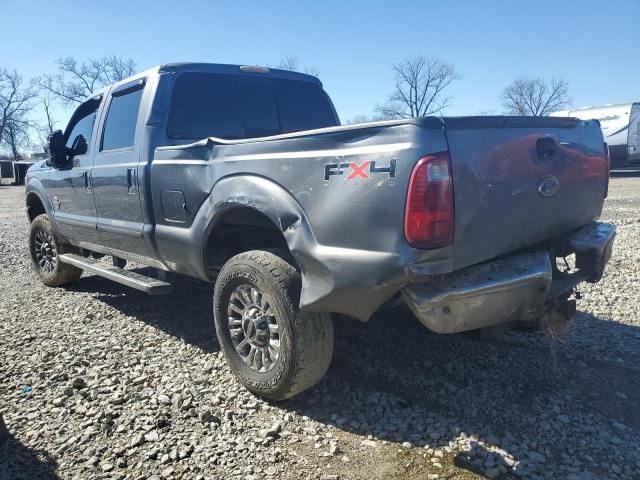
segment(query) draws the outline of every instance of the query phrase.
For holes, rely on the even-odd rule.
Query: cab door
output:
[[[53,210],[53,218],[60,232],[68,239],[78,242],[99,243],[99,235],[97,229],[97,213],[91,186],[91,175],[97,127],[97,115],[102,99],[101,95],[91,99],[79,106],[72,116],[64,135],[66,146],[70,149],[78,137],[84,137],[87,147],[86,153],[74,156],[70,155],[65,164],[52,170],[47,182],[48,189]]]
[[[92,177],[93,189],[97,212],[97,227],[102,245],[115,250],[145,256],[149,253],[143,236],[144,220],[139,193],[138,175],[139,149],[136,143],[136,132],[142,130],[142,124],[139,120],[140,104],[145,85],[144,79],[139,79],[115,87],[109,92],[105,107],[106,114],[102,122],[100,139],[95,157]]]

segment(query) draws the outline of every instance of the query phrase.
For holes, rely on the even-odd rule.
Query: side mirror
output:
[[[80,133],[74,140],[72,145],[70,155],[73,157],[86,154],[88,150],[88,146],[85,137]]]
[[[63,132],[60,130],[56,130],[49,135],[48,140],[50,159],[48,162],[52,165],[56,167],[62,167],[65,165],[67,158],[66,153],[66,149]]]

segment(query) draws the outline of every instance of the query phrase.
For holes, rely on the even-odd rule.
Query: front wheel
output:
[[[333,350],[333,324],[330,314],[301,312],[298,308],[301,281],[299,272],[279,254],[257,250],[238,254],[225,264],[217,278],[214,291],[214,317],[217,335],[221,348],[233,373],[246,388],[257,395],[274,400],[281,400],[292,397],[318,383],[326,372],[331,361]]]
[[[35,218],[31,224],[29,243],[30,251],[33,267],[43,283],[48,286],[56,287],[69,284],[78,280],[82,274],[82,270],[78,268],[60,261],[58,256],[71,250],[70,246],[63,244],[56,238],[46,214],[41,214]]]

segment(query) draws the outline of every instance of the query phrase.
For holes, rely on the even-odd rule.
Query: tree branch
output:
[[[390,94],[386,103],[375,107],[376,112],[383,118],[406,118],[423,116],[440,112],[449,105],[452,97],[443,97],[443,93],[459,77],[452,66],[436,58],[427,59],[420,55],[405,60],[392,66],[395,77],[395,90]]]
[[[571,100],[568,94],[568,83],[563,80],[553,79],[550,83],[540,78],[534,78],[520,77],[510,85],[504,89],[501,97],[503,105],[508,113],[516,115],[524,115],[541,116],[548,115],[554,111],[559,110],[570,105]]]

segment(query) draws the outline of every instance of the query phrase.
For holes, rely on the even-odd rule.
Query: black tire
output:
[[[331,315],[327,313],[300,312],[298,308],[301,280],[299,272],[278,253],[255,250],[236,255],[225,264],[217,278],[214,291],[214,318],[219,344],[233,373],[244,387],[255,394],[273,400],[283,400],[294,396],[318,383],[324,376],[330,364],[333,351],[333,325]],[[250,339],[244,326],[249,320],[245,319],[249,309],[245,306],[244,315],[231,310],[230,303],[238,304],[238,292],[248,288],[250,293],[258,291],[260,300],[255,301],[265,309],[261,318],[268,318],[269,325],[276,324],[277,335],[270,328],[261,330],[264,335],[269,335],[268,344],[262,351],[271,349],[271,339],[277,337],[279,352],[276,360],[268,365],[265,359],[271,356],[260,353],[260,363],[264,368],[271,367],[267,372],[254,369],[243,358],[249,358],[255,344],[245,345],[251,352],[243,357],[236,349],[240,338]],[[245,320],[233,320],[235,328],[230,327],[230,318],[236,314]],[[257,328],[253,327],[254,338],[258,339]],[[235,333],[232,338],[231,329],[245,333]],[[239,328],[237,322],[243,322]]]
[[[75,248],[62,242],[58,239],[53,231],[48,218],[46,214],[41,214],[34,219],[31,225],[29,241],[29,245],[32,262],[34,269],[44,284],[48,286],[55,287],[66,285],[78,281],[83,271],[71,265],[60,262],[57,257],[59,254],[76,252]],[[47,259],[43,260],[43,255],[42,246],[43,239],[47,239]]]
[[[7,428],[4,422],[2,414],[0,414],[0,448],[8,441],[9,435]]]

